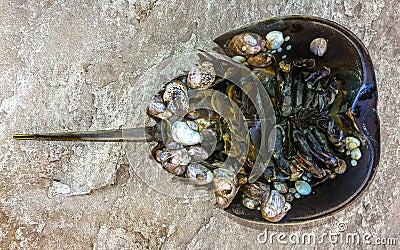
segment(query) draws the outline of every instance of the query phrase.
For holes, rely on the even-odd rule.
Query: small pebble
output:
[[[282,48],[281,47],[277,49],[278,54],[279,53],[282,52]]]
[[[296,194],[296,189],[294,188],[289,188],[289,192],[294,194],[295,192]]]
[[[292,46],[290,45],[289,44],[286,48],[287,51],[291,50]]]
[[[357,165],[357,161],[353,159],[352,159],[350,163],[351,163],[352,166],[356,166]]]
[[[277,51],[278,50],[273,50],[272,49],[271,54],[275,54]]]
[[[308,172],[306,173],[307,177],[311,178],[312,176],[312,174]]]
[[[346,155],[350,155],[351,153],[351,151],[350,150],[346,150]]]
[[[283,60],[287,58],[287,55],[282,55],[282,58]]]
[[[258,206],[257,209],[259,212],[261,210],[261,206]]]
[[[286,36],[284,39],[285,42],[286,40],[286,42],[290,40],[290,36]]]
[[[300,198],[301,196],[299,193],[295,193],[294,196],[296,198]]]
[[[302,180],[306,181],[308,179],[306,175],[304,175],[300,178],[302,178]]]

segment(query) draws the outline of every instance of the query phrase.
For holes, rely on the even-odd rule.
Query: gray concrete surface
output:
[[[338,223],[344,223],[347,228],[345,232],[375,238],[395,238],[400,245],[399,194],[400,127],[399,68],[400,11],[398,1],[388,0],[327,0],[213,1],[121,1],[4,1],[0,2],[0,185],[0,249],[185,249],[256,249],[273,247],[279,249],[302,249],[307,248],[343,249],[350,246],[342,243],[332,244],[325,238],[324,243],[306,244],[279,243],[276,237],[272,243],[261,244],[256,237],[266,229],[268,234],[300,235],[307,233],[319,235],[337,232]],[[146,112],[142,101],[151,88],[138,81],[142,73],[170,56],[209,47],[213,38],[239,25],[267,17],[291,14],[315,15],[333,20],[353,31],[367,46],[375,66],[379,90],[379,113],[381,121],[382,149],[381,162],[374,180],[363,196],[342,211],[328,218],[299,226],[280,226],[253,227],[240,223],[214,207],[212,198],[184,199],[170,197],[156,191],[140,179],[132,169],[146,167],[142,160],[129,163],[122,143],[18,142],[11,139],[12,133],[108,129],[139,125],[140,121],[127,123],[129,114],[138,119]],[[393,247],[357,245],[356,248],[384,249]],[[136,146],[137,155],[148,155],[147,149]]]

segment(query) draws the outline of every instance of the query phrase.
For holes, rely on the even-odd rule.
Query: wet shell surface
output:
[[[284,41],[283,33],[280,31],[270,31],[266,36],[266,47],[271,50],[275,50],[281,47],[285,40]]]
[[[226,208],[231,203],[235,196],[238,190],[238,179],[235,173],[232,171],[228,169],[223,168],[219,168],[214,170],[213,174],[214,174],[213,182],[214,190],[215,190],[216,202],[217,206],[221,207],[222,208]]]
[[[186,122],[180,122],[178,121],[173,124],[171,129],[172,137],[174,141],[183,145],[188,146],[197,144],[201,143],[203,139],[202,135],[198,132],[189,127]]]
[[[274,181],[273,186],[279,193],[284,194],[288,192],[288,187],[286,183],[282,182],[275,182]]]
[[[327,43],[326,39],[322,38],[315,38],[310,44],[310,51],[315,55],[321,57],[326,53],[327,49]]]
[[[163,100],[167,103],[167,107],[172,113],[177,114],[186,114],[189,108],[189,98],[187,93],[187,89],[185,85],[185,84],[180,81],[177,80],[170,83],[166,85],[165,91],[163,95]]]
[[[267,193],[264,194],[263,199],[261,203],[261,210],[263,218],[271,222],[278,222],[285,216],[287,212],[290,208],[288,205],[286,205],[285,199],[283,195],[281,194],[276,190],[272,190],[271,192]]]
[[[206,89],[210,87],[214,81],[216,76],[215,68],[214,67],[211,61],[203,61],[199,68],[196,66],[192,68],[192,69],[189,73],[187,79],[188,86],[194,89]]]
[[[255,200],[247,197],[242,200],[242,203],[245,207],[253,210],[260,206],[260,202],[261,201]]]
[[[260,54],[250,56],[247,61],[249,64],[255,67],[266,67],[272,64],[272,60],[273,56],[267,53],[258,53]]]
[[[167,108],[163,101],[162,97],[160,95],[156,95],[158,96],[155,96],[148,106],[148,114],[154,117],[162,119],[167,119],[173,115]]]
[[[232,38],[228,45],[228,47],[233,54],[238,55],[244,56],[249,55],[256,54],[261,51],[264,46],[265,48],[265,42],[263,38],[259,35],[254,33],[242,33],[237,35]]]
[[[198,163],[191,163],[187,168],[186,173],[186,177],[190,180],[196,184],[200,185],[204,185],[212,182],[213,178],[213,174],[212,173],[209,169],[202,165]]]
[[[311,194],[312,190],[311,186],[307,182],[303,181],[296,181],[295,183],[295,187],[297,192],[302,195],[307,195]]]
[[[186,168],[189,163],[191,159],[187,152],[187,150],[183,148],[183,149],[174,150],[166,151],[160,153],[158,158],[161,160],[162,164],[163,167],[169,172],[176,175],[182,175],[186,170]]]
[[[250,184],[244,186],[243,191],[245,195],[252,199],[261,201],[261,200],[263,196],[266,192],[270,192],[270,186],[262,182],[258,182]]]

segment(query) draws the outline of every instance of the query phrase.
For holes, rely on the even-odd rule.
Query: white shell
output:
[[[188,85],[193,88],[197,88],[201,83],[202,79],[202,74],[200,68],[196,66],[194,66],[189,73],[187,79]]]
[[[283,33],[280,31],[270,31],[266,36],[266,47],[271,50],[275,50],[279,48],[280,48],[284,41]]]
[[[360,149],[358,148],[354,148],[356,149],[351,150],[351,158],[355,160],[359,160],[360,159],[362,155]]]
[[[350,137],[346,137],[345,141],[346,145],[346,149],[351,150],[355,149],[356,148],[360,147],[361,143],[359,139],[358,138],[349,136]]]
[[[193,130],[184,122],[178,122],[180,121],[176,122],[172,125],[172,137],[174,141],[181,144],[186,146],[198,144],[202,142],[203,138],[201,134]]]

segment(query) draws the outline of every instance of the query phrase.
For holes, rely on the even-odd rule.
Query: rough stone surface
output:
[[[346,232],[361,235],[371,234],[372,239],[390,237],[400,241],[398,212],[400,208],[399,196],[400,128],[399,67],[400,11],[398,2],[390,0],[346,0],[226,1],[149,1],[145,0],[89,1],[19,1],[13,0],[0,3],[0,134],[0,249],[185,249],[254,249],[274,247],[280,249],[302,249],[307,248],[342,249],[350,246],[339,240],[335,245],[325,238],[324,243],[306,244],[279,243],[277,236],[265,244],[258,243],[258,235],[266,230],[268,234],[301,235],[305,233],[318,235],[338,232],[339,222],[347,226]],[[108,129],[141,124],[145,110],[143,103],[152,87],[138,81],[142,73],[169,57],[181,53],[192,52],[199,48],[210,48],[213,38],[239,25],[273,16],[291,14],[315,15],[333,20],[353,31],[368,48],[375,66],[380,97],[378,109],[381,121],[382,149],[381,162],[373,182],[363,196],[340,212],[328,218],[299,226],[254,226],[241,223],[213,206],[213,197],[186,199],[170,197],[154,190],[140,179],[132,169],[147,167],[139,158],[149,154],[146,148],[137,147],[138,161],[129,162],[122,143],[26,142],[18,142],[11,139],[12,133]],[[355,245],[356,248],[386,249],[382,246]]]

